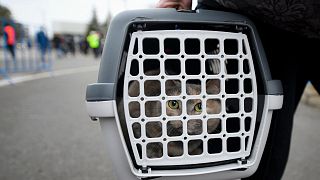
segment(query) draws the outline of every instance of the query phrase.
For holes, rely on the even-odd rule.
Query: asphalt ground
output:
[[[70,180],[89,179],[108,179],[112,180],[111,176],[112,172],[110,163],[104,150],[103,140],[101,136],[99,123],[90,121],[86,112],[84,101],[85,88],[88,83],[93,83],[97,76],[97,72],[88,72],[64,76],[48,78],[22,83],[12,86],[1,87],[0,92],[0,100],[1,104],[0,113],[0,180],[43,179],[66,179]]]

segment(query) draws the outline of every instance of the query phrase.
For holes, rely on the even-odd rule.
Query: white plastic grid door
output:
[[[217,162],[234,159],[243,159],[250,156],[256,121],[257,105],[257,88],[256,79],[252,57],[246,34],[214,31],[186,30],[164,30],[162,31],[141,31],[132,33],[128,53],[124,78],[124,87],[123,100],[126,124],[132,149],[136,163],[142,167],[153,166],[185,165]]]

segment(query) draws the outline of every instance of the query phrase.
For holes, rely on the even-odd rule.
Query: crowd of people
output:
[[[63,56],[68,54],[75,55],[76,52],[79,52],[85,55],[87,55],[91,53],[93,54],[95,58],[97,58],[101,55],[103,46],[103,39],[101,34],[97,31],[92,31],[86,36],[82,36],[62,35],[57,34],[53,36],[52,43],[53,47],[57,52],[59,57]]]
[[[93,54],[96,59],[101,55],[103,46],[103,41],[102,34],[97,31],[92,31],[87,35],[77,35],[77,36],[69,34],[54,34],[53,38],[49,37],[44,27],[40,27],[36,33],[33,39],[28,36],[18,39],[18,33],[14,25],[10,23],[5,23],[3,27],[3,37],[5,43],[3,47],[6,51],[10,55],[13,62],[16,62],[16,47],[18,43],[26,45],[29,49],[33,47],[37,49],[40,55],[41,62],[45,62],[45,57],[49,50],[56,50],[58,58],[68,55],[74,55],[78,52],[85,55]]]
[[[102,53],[103,43],[102,34],[97,31],[91,31],[86,35],[56,34],[54,34],[52,38],[48,35],[47,30],[43,27],[39,27],[32,37],[28,32],[21,32],[21,29],[15,23],[9,22],[4,22],[0,28],[1,32],[0,41],[0,50],[3,57],[0,60],[0,73],[3,74],[3,72],[8,73],[32,71],[39,71],[51,69],[52,60],[58,60],[68,56],[74,56],[77,54],[81,54],[91,56],[92,55],[97,61]]]

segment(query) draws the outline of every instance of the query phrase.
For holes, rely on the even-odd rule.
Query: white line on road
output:
[[[61,76],[73,74],[85,72],[97,71],[99,67],[100,66],[87,66],[89,67],[84,67],[68,69],[58,70],[50,72],[46,72],[34,74],[15,77],[10,78],[10,80],[0,80],[0,87],[6,86],[11,84],[15,84],[24,82],[29,81],[46,78],[52,77],[56,77]]]

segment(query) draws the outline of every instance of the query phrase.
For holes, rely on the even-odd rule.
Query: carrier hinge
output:
[[[147,26],[146,23],[141,23],[137,24],[133,24],[133,28],[137,31],[141,31],[145,30]]]

